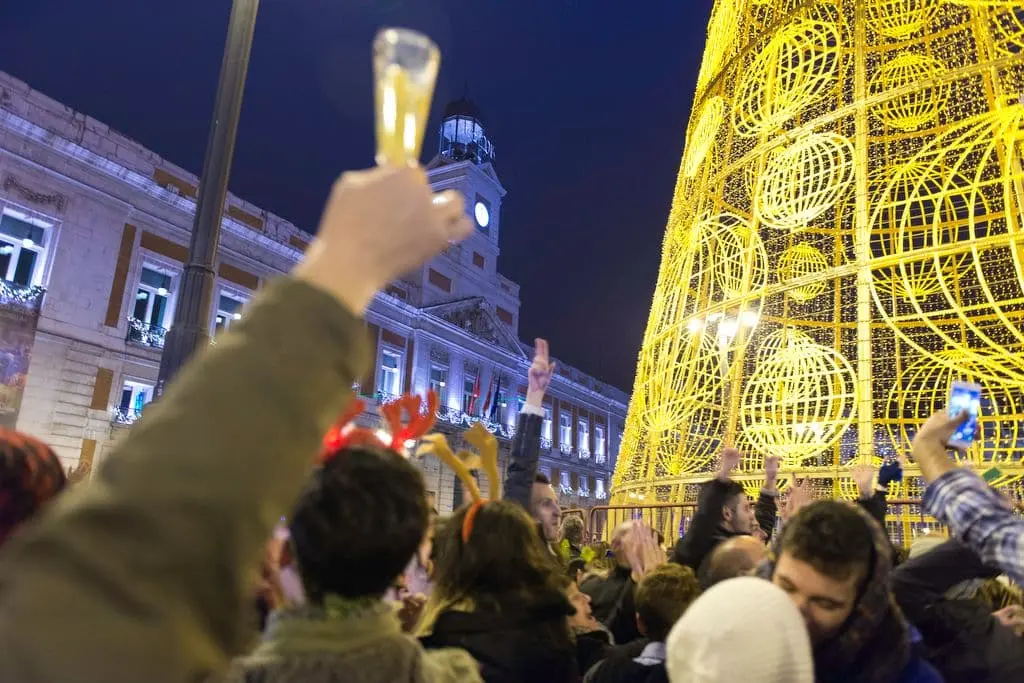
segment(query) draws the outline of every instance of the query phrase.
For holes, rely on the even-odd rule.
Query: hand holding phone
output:
[[[965,412],[968,414],[968,418],[957,429],[949,440],[948,445],[953,448],[966,449],[972,445],[978,428],[978,419],[980,412],[981,388],[978,384],[960,381],[954,381],[951,385],[949,402],[947,411],[949,416],[954,418]]]

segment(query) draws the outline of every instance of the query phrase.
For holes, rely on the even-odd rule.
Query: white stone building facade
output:
[[[198,178],[92,118],[71,109],[0,72],[0,425],[29,432],[52,444],[66,465],[98,463],[141,413],[153,394],[165,329],[171,324],[195,209]],[[454,433],[480,419],[507,444],[514,427],[532,351],[518,339],[519,286],[497,273],[501,200],[505,193],[493,168],[493,152],[470,103],[454,103],[441,131],[441,151],[429,167],[434,187],[461,189],[479,228],[475,235],[395,283],[375,299],[366,315],[377,362],[358,387],[372,405],[393,395],[435,389],[442,397],[439,425]],[[622,392],[561,363],[549,397],[541,469],[550,475],[568,508],[604,504],[629,398]],[[245,303],[270,279],[291,270],[312,237],[293,224],[234,195],[228,195],[222,229],[210,331],[226,328],[243,315]],[[421,464],[439,509],[449,510],[458,498],[453,476],[430,457]]]

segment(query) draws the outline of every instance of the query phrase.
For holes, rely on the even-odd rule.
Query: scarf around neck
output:
[[[858,506],[854,506],[871,533],[873,542],[871,566],[853,610],[841,630],[836,636],[814,648],[815,679],[822,683],[862,681],[873,683],[895,683],[910,660],[911,653],[909,629],[888,587],[888,578],[892,568],[891,557],[891,545],[884,531],[875,520]],[[770,558],[759,567],[758,575],[769,580],[773,576],[783,534],[777,534]]]

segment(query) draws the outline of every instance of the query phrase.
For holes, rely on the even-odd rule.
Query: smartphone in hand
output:
[[[954,381],[951,385],[948,413],[950,417],[955,417],[966,411],[969,417],[957,430],[950,440],[948,446],[965,449],[972,445],[978,426],[978,419],[980,412],[981,386],[974,383],[959,381]]]

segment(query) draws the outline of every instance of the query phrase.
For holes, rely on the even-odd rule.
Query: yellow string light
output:
[[[725,442],[750,453],[741,470],[750,491],[757,487],[764,456],[780,455],[811,480],[817,495],[856,495],[849,467],[899,455],[924,415],[945,405],[950,380],[970,379],[984,386],[983,435],[971,458],[978,469],[1000,466],[999,486],[1024,493],[1024,464],[1010,458],[1024,424],[1024,110],[1024,15],[1018,3],[993,0],[718,0],[713,10],[706,52],[680,169],[616,473],[612,502],[695,501],[698,482],[707,479]],[[910,508],[889,527],[895,538],[906,540],[922,527],[920,511]],[[920,497],[922,483],[911,464],[895,495]]]
[[[847,139],[835,134],[823,133],[804,136],[772,158],[758,181],[755,209],[758,218],[766,224],[779,229],[799,230],[807,226],[834,205],[839,197],[848,189],[853,178],[854,149]]]
[[[794,116],[803,108],[815,101],[834,84],[838,70],[839,31],[831,22],[800,19],[790,23],[774,36],[741,77],[733,113],[734,128],[742,137],[772,132]]]
[[[822,274],[828,267],[827,261],[822,253],[811,245],[804,243],[799,243],[781,253],[778,271],[780,281],[784,283],[799,279]],[[825,291],[826,283],[820,279],[816,279],[805,284],[790,287],[785,290],[788,296],[800,302],[810,301]]]
[[[886,100],[872,110],[872,114],[888,125],[901,130],[911,131],[934,121],[945,104],[949,93],[948,84],[940,82],[933,86],[913,88],[902,95]],[[930,56],[913,53],[905,53],[898,55],[877,71],[870,83],[870,92],[876,94],[898,90],[910,85],[926,83],[942,75],[945,67],[940,61]]]

